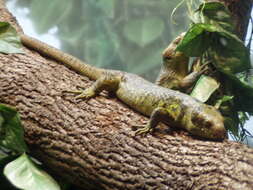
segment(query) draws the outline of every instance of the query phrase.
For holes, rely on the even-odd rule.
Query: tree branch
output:
[[[62,94],[62,90],[75,89],[77,85],[89,86],[92,82],[70,70],[61,64],[42,57],[37,53],[24,48],[26,54],[16,54],[8,55],[0,54],[0,102],[12,105],[18,108],[22,118],[26,140],[35,156],[53,171],[85,189],[99,189],[114,190],[126,189],[130,190],[143,189],[253,189],[253,150],[244,145],[229,141],[219,142],[203,141],[194,139],[185,135],[175,133],[171,134],[162,129],[154,134],[145,137],[135,136],[131,128],[132,123],[146,122],[147,118],[132,110],[115,98],[109,98],[105,93],[98,97],[87,101],[76,102],[72,96]],[[2,5],[0,15],[0,19],[15,24],[15,20]]]

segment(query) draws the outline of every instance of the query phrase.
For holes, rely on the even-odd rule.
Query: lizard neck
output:
[[[156,84],[163,87],[168,88],[178,89],[179,88],[179,84],[188,73],[188,57],[185,57],[183,54],[182,57],[175,57],[173,58],[169,61],[164,61],[159,74],[156,80]]]

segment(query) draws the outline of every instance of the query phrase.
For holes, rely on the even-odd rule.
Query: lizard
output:
[[[200,75],[206,71],[206,64],[200,65],[198,61],[193,63],[193,71],[190,73],[188,73],[189,68],[188,67],[189,57],[187,56],[183,53],[179,51],[175,51],[177,46],[181,41],[185,35],[185,31],[184,33],[182,33],[173,40],[163,52],[162,55],[163,61],[161,69],[159,74],[156,80],[156,84],[162,86],[166,88],[174,89],[183,92],[187,91],[190,87],[192,87]]]
[[[97,68],[85,63],[77,58],[61,51],[29,36],[22,34],[21,33],[20,38],[23,45],[34,50],[63,64],[75,71],[95,81],[90,87],[82,91],[78,91],[77,99],[88,99],[97,96],[101,91],[106,90],[110,92],[114,92],[118,98],[133,109],[145,115],[150,117],[149,121],[144,125],[137,125],[138,129],[135,131],[135,135],[146,134],[150,132],[161,122],[169,122],[184,129],[194,136],[206,139],[215,140],[223,140],[226,135],[226,131],[224,127],[223,117],[217,109],[213,107],[202,103],[186,94],[157,85],[148,81],[137,75],[121,71]]]
[[[163,64],[160,72],[156,80],[156,84],[162,86],[166,88],[174,89],[178,90],[182,92],[189,92],[200,75],[209,69],[214,73],[211,68],[206,67],[207,64],[200,65],[200,62],[193,63],[193,72],[188,74],[189,67],[188,69],[189,58],[181,52],[176,51],[177,46],[181,41],[185,35],[185,32],[175,38],[168,46],[163,52],[162,56],[163,58]],[[225,128],[229,129],[233,128],[237,128],[238,122],[238,118],[234,110],[232,102],[227,102],[220,107],[221,99],[217,100],[213,99],[208,103],[213,103],[216,108],[220,111],[224,119]],[[223,94],[223,87],[221,87],[218,93]],[[212,76],[219,80],[221,80],[217,74]],[[231,118],[234,118],[234,123]]]

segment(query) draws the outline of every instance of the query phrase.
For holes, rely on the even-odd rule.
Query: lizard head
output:
[[[186,75],[188,71],[188,64],[189,57],[183,54],[182,52],[176,51],[177,46],[181,41],[183,38],[185,34],[186,33],[182,33],[175,39],[170,43],[168,47],[164,50],[162,55],[163,59],[163,69],[167,70],[166,69],[168,68],[174,70],[178,72],[183,72],[184,75]]]
[[[226,131],[224,125],[224,119],[218,110],[212,106],[206,105],[207,104],[202,104],[201,108],[196,111],[192,112],[189,123],[190,123],[188,127],[188,131],[194,135],[205,138],[215,140],[223,140],[226,136]]]
[[[169,61],[172,57],[176,55],[177,52],[180,55],[183,53],[177,51],[176,53],[175,49],[176,51],[177,46],[181,41],[183,38],[185,34],[185,32],[181,34],[172,41],[165,49],[162,54],[163,55],[163,59],[166,61],[167,60]]]

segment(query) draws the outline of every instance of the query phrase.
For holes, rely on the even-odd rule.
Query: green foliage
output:
[[[184,31],[189,20],[186,16],[185,6],[179,8],[175,13],[174,19],[177,24],[176,25],[169,21],[169,16],[173,8],[178,4],[177,0],[172,1],[164,0],[119,0],[77,0],[73,1],[65,0],[54,0],[53,2],[49,0],[35,0],[27,2],[26,6],[31,7],[29,17],[33,22],[38,32],[43,33],[53,28],[58,28],[57,33],[62,43],[60,48],[86,61],[90,64],[100,67],[118,69],[143,75],[149,79],[154,79],[158,72],[161,64],[161,52],[178,33]]]
[[[5,22],[0,22],[0,52],[3,53],[23,53],[22,46],[19,38],[16,31],[9,23]]]
[[[29,151],[24,140],[24,131],[20,119],[18,112],[14,108],[7,106],[3,104],[0,104],[0,188],[12,189],[16,189],[7,181],[5,177],[15,186],[22,189],[27,190],[35,189],[42,190],[50,189],[51,190],[59,190],[60,188],[58,184],[47,174],[43,171],[39,169],[35,163],[24,153]],[[16,157],[21,154],[21,155],[16,160]],[[3,170],[6,177],[3,176]]]
[[[20,119],[19,115],[15,109],[5,105],[1,104],[0,105],[0,121],[1,119],[0,126],[0,146],[11,150],[17,153],[22,153],[27,151],[27,150],[26,143],[25,145],[23,134],[24,136],[24,131],[21,125]]]
[[[235,30],[235,26],[232,19],[231,14],[228,9],[224,6],[224,4],[217,2],[208,2],[210,3],[205,3],[200,5],[198,10],[197,11],[201,14],[198,14],[197,20],[194,21],[199,22],[203,22],[211,24],[215,26],[219,26],[223,28],[227,31],[234,32]]]
[[[244,46],[243,42],[233,36],[228,35],[225,33],[219,33],[219,36],[214,36],[217,37],[213,39],[213,44],[210,51],[209,50],[210,55],[214,60],[215,67],[222,72],[229,75],[229,74],[233,74],[237,73],[242,72],[249,69],[250,65],[249,50]]]
[[[16,158],[16,156],[9,155],[1,151],[0,152],[0,189],[9,190],[16,190],[16,189],[6,178],[3,173],[4,168],[6,164],[7,164]]]
[[[233,96],[228,96],[224,95],[224,96],[217,100],[215,106],[217,109],[221,106],[221,104],[231,100],[233,99]]]
[[[251,67],[250,62],[249,49],[247,49],[242,41],[234,33],[235,29],[231,14],[222,3],[214,2],[206,3],[200,5],[196,13],[195,18],[192,25],[179,45],[178,45],[177,50],[182,52],[191,57],[197,56],[202,58],[200,60],[207,60],[211,61],[213,66],[223,75],[223,96],[216,96],[216,106],[219,107],[225,119],[225,125],[231,132],[235,136],[239,137],[239,126],[242,126],[242,120],[239,116],[239,112],[247,112],[253,115],[253,76],[250,72]],[[197,96],[202,97],[201,95],[204,94],[210,96],[217,88],[217,86],[211,86],[211,89],[204,88],[200,85],[203,78],[201,77],[194,89],[193,92],[199,92]],[[195,96],[196,96],[196,93],[191,93]],[[239,138],[242,139],[243,135]],[[243,127],[241,131],[244,131]]]
[[[245,112],[247,112],[252,115],[253,113],[253,82],[252,78],[253,74],[249,71],[245,71],[243,72],[234,74],[236,75],[228,74],[228,77],[233,83],[235,97],[235,101],[237,109],[237,110]]]
[[[34,189],[39,190],[49,190],[47,189],[54,190],[60,190],[60,189],[59,185],[55,182],[53,178],[43,171],[39,169],[37,165],[25,154],[22,154],[20,157],[13,161],[7,164],[4,169],[4,173],[5,175],[12,184],[21,189],[28,190]]]
[[[200,23],[195,24],[189,29],[181,43],[177,46],[177,51],[183,51],[186,55],[191,56],[200,56],[208,50],[208,52],[213,58],[215,66],[221,71],[225,73],[237,73],[243,71],[250,68],[249,50],[245,47],[243,42],[234,34],[227,31],[220,27],[216,26],[212,24]]]
[[[187,56],[194,57],[201,56],[210,46],[212,42],[211,36],[211,32],[215,32],[215,28],[213,25],[209,24],[197,23],[198,24],[194,24],[188,31],[183,39],[178,46],[177,45],[176,51],[180,51],[187,55]]]
[[[201,101],[202,102],[206,102],[210,97],[213,93],[214,91],[218,89],[220,84],[214,79],[213,78],[208,76],[202,75],[198,81],[197,82],[192,92],[191,91],[191,96]]]

